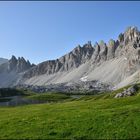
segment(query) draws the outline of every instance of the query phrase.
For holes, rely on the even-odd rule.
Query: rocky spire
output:
[[[105,61],[107,58],[107,48],[106,43],[102,40],[101,40],[99,45],[100,47],[100,53],[99,54],[101,61]]]
[[[8,62],[8,71],[10,72],[11,71],[22,72],[32,67],[32,66],[29,61],[27,61],[22,57],[18,57],[18,59],[13,55],[9,61]]]
[[[92,56],[93,63],[97,61],[99,61],[100,58],[99,57],[100,47],[98,43],[96,42],[94,46],[95,51],[94,52]]]
[[[52,74],[58,72],[67,71],[71,69],[76,68],[80,65],[84,63],[90,59],[91,58],[94,51],[94,47],[93,49],[91,42],[89,40],[88,43],[84,44],[82,47],[79,45],[76,47],[69,53],[63,56],[58,59],[51,61],[53,60],[49,61],[46,61],[42,63],[35,67],[34,66],[34,70],[32,70],[26,73],[25,76],[26,77],[31,77],[37,75],[46,74],[44,73],[49,74],[47,73]]]
[[[120,33],[118,37],[118,40],[121,44],[124,40],[124,34]]]
[[[17,59],[13,54],[11,58],[8,62],[8,71],[11,71],[17,68],[14,67],[17,65]]]
[[[107,58],[108,60],[114,58],[115,56],[116,42],[112,39],[111,39],[108,44],[107,46],[108,46]]]
[[[138,27],[128,27],[126,31],[124,33],[124,44],[127,45],[128,45],[129,42],[136,40],[136,39],[140,34],[140,33],[137,28]]]
[[[27,61],[22,57],[20,58],[19,56],[18,61],[16,68],[17,66],[17,72],[21,72],[25,71],[30,68],[31,68],[31,65],[29,61],[27,59]]]

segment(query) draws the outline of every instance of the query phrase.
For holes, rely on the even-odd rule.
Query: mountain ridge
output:
[[[45,61],[37,65],[31,65],[29,61],[25,61],[23,57],[17,60],[14,56],[9,60],[6,68],[10,71],[15,71],[19,76],[17,84],[38,85],[42,86],[43,85],[66,83],[77,83],[83,81],[81,79],[88,81],[98,80],[100,82],[106,83],[116,87],[120,84],[120,86],[124,86],[126,82],[121,85],[120,83],[124,81],[135,73],[139,71],[140,65],[140,33],[137,27],[128,27],[124,33],[120,33],[117,40],[109,39],[111,40],[107,43],[101,40],[98,44],[97,42],[93,46],[89,40],[85,45],[81,46],[79,45],[70,52],[63,56],[55,60],[51,60]],[[135,82],[135,78],[132,82],[128,82],[127,84]],[[0,72],[3,70],[2,65],[0,68]],[[132,79],[134,78],[129,78]]]
[[[125,33],[121,33],[116,41],[112,39],[111,38],[108,44],[101,40],[98,44],[97,41],[93,47],[90,41],[87,41],[89,42],[81,47],[79,44],[76,48],[75,48],[69,53],[63,56],[58,59],[54,60],[49,60],[41,63],[37,66],[44,65],[56,65],[56,70],[51,70],[53,71],[48,72],[48,74],[52,74],[59,71],[59,67],[61,67],[60,71],[67,70],[74,66],[74,67],[78,67],[79,65],[92,58],[93,59],[93,63],[96,62],[108,60],[120,55],[120,53],[121,52],[117,51],[115,55],[116,48],[117,50],[120,50],[116,47],[121,47],[121,45],[125,43],[126,46],[128,41],[129,43],[129,36],[131,40],[134,36],[133,34],[135,34],[135,36],[138,32],[138,31],[137,27],[130,27],[128,28]],[[84,58],[81,57],[83,56],[78,56],[79,54],[82,55],[82,51],[86,48],[87,52],[84,54],[83,55]],[[43,74],[47,73],[47,71],[42,72],[44,73],[40,73],[40,75]],[[69,62],[64,65],[65,61],[71,61]],[[129,33],[129,32],[133,31],[133,33]],[[34,77],[37,74],[33,74]],[[28,75],[32,75],[31,73]],[[127,34],[127,31],[128,29],[128,32]],[[38,71],[36,70],[35,70],[33,71]],[[93,53],[94,51],[94,55]],[[53,69],[52,67],[51,69]],[[130,30],[132,31],[129,31]],[[26,75],[25,76],[26,78]]]

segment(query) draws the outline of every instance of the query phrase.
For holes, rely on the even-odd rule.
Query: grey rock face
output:
[[[25,73],[24,77],[29,78],[33,76],[44,74],[52,74],[58,72],[67,71],[71,69],[76,68],[80,65],[84,63],[91,58],[92,55],[94,51],[94,48],[92,46],[90,41],[86,44],[82,46],[84,47],[82,47],[79,45],[72,51],[69,53],[56,60],[44,61],[46,62],[41,63],[27,72],[28,73]]]
[[[96,68],[96,64],[100,64],[105,61],[112,59],[116,57],[125,56],[128,61],[130,62],[132,61],[136,63],[140,63],[139,59],[140,57],[140,49],[139,51],[140,45],[140,33],[136,27],[130,27],[123,33],[121,33],[116,41],[112,39],[111,39],[107,45],[106,44],[103,40],[99,44],[96,42],[93,48],[92,45],[90,41],[81,47],[80,45],[79,45],[69,53],[56,60],[46,61],[34,67],[27,72],[25,73],[24,77],[27,78],[31,78],[31,77],[40,75],[45,74],[53,74],[59,72],[68,71],[70,70],[78,67],[89,60],[91,60],[93,66],[94,65]],[[133,53],[133,57],[132,55],[131,53]],[[135,71],[134,69],[133,72]]]
[[[105,42],[104,44],[104,41],[101,41],[99,45],[100,46],[100,50],[99,54],[101,61],[103,61],[107,60],[107,52],[108,50]]]
[[[8,71],[12,71],[12,70],[16,69],[17,62],[17,58],[15,56],[11,56],[13,57],[8,61]]]
[[[124,41],[124,34],[120,33],[118,37],[118,40],[120,43]]]
[[[118,45],[116,47],[115,53],[115,57],[119,57],[123,55],[124,55],[128,56],[127,55],[131,56],[137,52],[137,48],[138,50],[140,47],[140,33],[137,28],[138,27],[128,27],[126,31],[125,32],[120,34],[118,38]]]
[[[124,34],[124,41],[125,45],[129,45],[127,44],[132,41],[137,39],[137,36],[138,38],[140,34],[137,28],[138,27],[128,27],[125,33]]]
[[[22,57],[20,58],[19,56],[16,67],[17,71],[18,72],[22,72],[27,70],[32,67],[31,66],[31,65],[29,61],[27,61]]]
[[[129,27],[125,32],[120,34],[117,40],[115,40],[111,39],[107,45],[103,40],[99,43],[95,43],[94,48],[92,45],[90,41],[82,46],[79,45],[69,53],[59,58],[60,59],[46,61],[41,63],[37,65],[30,64],[30,62],[25,60],[23,57],[17,59],[14,55],[7,63],[0,65],[0,73],[2,78],[3,71],[9,72],[14,71],[16,76],[17,72],[18,74],[24,76],[19,80],[29,84],[30,84],[31,80],[33,84],[39,83],[39,85],[44,84],[48,84],[52,81],[54,84],[56,79],[56,83],[66,82],[68,81],[72,82],[78,80],[78,78],[83,76],[86,75],[90,75],[87,80],[101,80],[106,82],[110,81],[109,82],[115,84],[119,84],[117,83],[121,82],[136,72],[140,69],[140,33],[136,27]],[[96,74],[98,75],[94,74],[94,70],[98,73],[98,68],[103,68],[102,69],[101,74]],[[111,63],[114,69],[114,70],[110,69],[111,66],[109,67],[108,63]],[[118,75],[119,75],[116,81],[114,78],[114,77]],[[120,97],[124,95],[124,93],[120,93]],[[118,65],[121,64],[121,66],[119,70]],[[40,75],[46,74],[45,77],[44,77]],[[65,76],[63,79],[63,74],[66,75],[66,79]],[[34,79],[38,81],[34,82]],[[106,69],[105,69],[102,67],[106,67]],[[62,77],[61,77],[61,73],[62,73]],[[113,82],[113,78],[114,79],[114,83]],[[113,59],[110,61],[108,60]],[[88,67],[87,69],[85,68]]]
[[[8,69],[7,67],[8,72],[13,71],[17,72],[18,73],[25,71],[32,67],[32,66],[29,61],[27,61],[22,57],[20,58],[19,56],[18,60],[15,56],[11,56],[13,57],[8,61]]]
[[[137,89],[137,85],[134,85],[128,88],[128,89],[123,91],[123,92],[116,94],[114,98],[119,98],[123,97],[132,96],[136,94],[138,87]]]
[[[93,62],[98,62],[100,59],[99,55],[100,49],[100,47],[98,43],[96,42],[94,46],[95,50],[92,57]]]
[[[99,45],[97,42],[94,47],[95,49],[95,50],[92,57],[93,63],[96,63],[105,61],[111,59],[115,57],[115,50],[117,45],[115,41],[114,40],[110,40],[108,45],[105,45],[107,44],[103,42],[105,41],[100,41]]]
[[[108,50],[107,57],[108,60],[114,58],[115,56],[116,43],[112,38],[109,42],[108,46]]]

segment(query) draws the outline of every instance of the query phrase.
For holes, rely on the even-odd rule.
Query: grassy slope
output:
[[[99,139],[103,138],[107,139],[114,138],[124,139],[129,138],[140,138],[140,95],[136,95],[136,96],[118,99],[113,99],[111,94],[95,96],[87,96],[80,99],[76,101],[72,101],[63,103],[41,104],[37,105],[31,105],[15,107],[0,107],[0,139],[7,138],[31,138],[35,139],[39,138],[43,139],[44,138],[50,139],[49,138],[55,139],[53,138],[75,138],[79,139],[92,138]]]

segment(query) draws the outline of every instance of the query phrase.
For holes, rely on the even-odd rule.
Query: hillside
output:
[[[9,59],[0,58],[0,65],[7,62],[8,60]]]
[[[0,139],[23,139],[21,138],[28,139],[56,139],[60,138],[67,139],[93,139],[91,138],[98,139],[136,139],[140,138],[140,118],[139,120],[140,112],[140,96],[138,93],[136,96],[117,99],[112,98],[111,96],[107,96],[103,94],[99,96],[87,96],[77,100],[73,101],[69,101],[61,103],[55,103],[35,105],[30,105],[15,107],[0,107]]]

